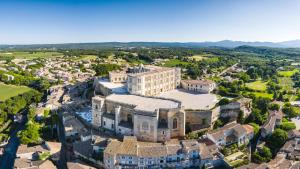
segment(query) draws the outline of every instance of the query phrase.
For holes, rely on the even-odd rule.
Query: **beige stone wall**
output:
[[[134,134],[137,138],[138,140],[145,141],[151,141],[156,142],[157,140],[157,117],[146,116],[142,115],[135,114],[134,117]]]
[[[106,112],[109,112],[114,113],[117,106],[121,106],[121,110],[119,116],[119,120],[122,121],[128,121],[128,114],[130,114],[132,118],[133,121],[134,111],[134,106],[119,103],[106,100],[105,104],[106,108]]]
[[[109,72],[109,78],[110,82],[119,83],[123,83],[127,81],[127,76],[126,72],[118,72],[120,73],[116,72]]]
[[[203,111],[199,110],[201,111],[186,111],[186,123],[187,127],[189,127],[192,131],[199,130],[203,129],[208,128],[212,125],[212,111],[210,110]]]
[[[103,112],[105,108],[104,101],[105,103],[105,99],[103,98],[98,97],[94,97],[92,100],[92,110],[93,122],[92,120],[93,125],[98,126],[100,127],[101,125],[101,117]]]
[[[216,86],[216,84],[215,83],[209,84],[194,84],[188,83],[185,81],[181,81],[181,84],[182,88],[187,90],[196,92],[201,93],[209,93],[214,90],[214,89]]]
[[[156,142],[157,141],[165,141],[175,137],[183,137],[185,134],[185,120],[186,116],[184,111],[179,108],[177,109],[161,109],[154,112],[136,112],[135,106],[129,105],[107,100],[103,98],[97,97],[93,97],[93,123],[96,125],[101,126],[101,117],[103,113],[111,113],[117,115],[115,119],[114,126],[118,129],[119,122],[123,121],[128,122],[130,119],[133,124],[133,133],[139,140]],[[159,126],[159,124],[163,119],[167,124],[164,126]],[[106,127],[110,127],[111,123],[109,120],[106,120]],[[116,114],[116,109],[120,108],[119,114]],[[176,120],[176,126],[174,126],[174,120]]]
[[[175,68],[171,69],[162,71],[138,75],[129,75],[128,78],[128,82],[127,84],[129,93],[142,95],[151,96],[157,95],[164,92],[175,89],[177,87],[178,79],[178,70],[177,72]]]

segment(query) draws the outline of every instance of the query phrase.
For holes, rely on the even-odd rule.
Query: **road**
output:
[[[20,145],[20,142],[17,136],[18,131],[23,130],[27,121],[27,115],[23,115],[22,118],[22,122],[17,126],[15,131],[12,134],[11,132],[10,138],[7,145],[6,144],[4,154],[1,160],[0,167],[2,169],[13,169],[14,167],[14,163],[16,155],[17,150],[19,145]]]
[[[219,76],[217,77],[221,76],[231,69],[238,65],[238,63],[235,64],[227,68],[217,75]]]
[[[59,140],[61,143],[60,157],[59,162],[59,168],[62,169],[67,169],[66,162],[67,164],[67,145],[65,136],[65,132],[63,123],[62,118],[62,113],[61,111],[57,111],[58,117],[58,128],[57,128]]]

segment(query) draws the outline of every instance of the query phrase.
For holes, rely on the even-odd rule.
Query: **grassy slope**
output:
[[[176,59],[172,59],[170,60],[166,62],[165,62],[163,66],[170,67],[174,67],[181,64],[182,65],[188,65],[189,63],[190,62],[186,62]]]
[[[258,91],[265,91],[267,88],[267,82],[264,82],[260,80],[256,81],[250,83],[246,83],[246,87],[248,87],[250,89]]]
[[[295,69],[291,71],[278,71],[278,74],[281,76],[287,77],[291,77],[293,75],[297,72],[299,72],[299,70],[297,69]]]
[[[31,90],[30,88],[23,86],[17,86],[1,84],[0,82],[0,101],[4,101],[9,98],[23,93]]]
[[[63,55],[62,53],[56,52],[31,52],[33,53],[27,52],[1,52],[0,54],[0,58],[1,56],[6,57],[14,57],[18,59],[30,59],[41,58],[58,57]]]

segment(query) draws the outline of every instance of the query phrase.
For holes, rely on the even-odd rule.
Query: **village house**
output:
[[[221,128],[211,131],[208,134],[207,132],[207,137],[210,139],[219,146],[225,146],[237,143],[239,145],[247,144],[253,137],[254,135],[254,131],[252,126],[248,125],[242,125],[235,122],[230,122],[232,123],[227,124]]]
[[[126,168],[182,168],[186,168],[200,165],[200,148],[199,143],[195,140],[188,140],[178,141],[176,140],[164,143],[155,143],[143,142],[137,141],[136,137],[128,136],[121,142],[116,140],[112,140],[108,145],[104,152],[104,164],[107,169]]]
[[[16,159],[15,160],[14,165],[14,169],[57,169],[57,168],[50,160],[40,161],[33,161],[28,159],[24,159],[18,158]]]
[[[201,93],[209,93],[213,91],[215,89],[216,85],[213,81],[209,80],[181,80],[181,86],[182,88],[187,90],[190,91]]]
[[[283,115],[281,111],[270,111],[268,117],[268,118],[264,125],[262,126],[261,131],[261,136],[264,138],[272,134],[275,128],[275,127],[280,125],[282,121]]]

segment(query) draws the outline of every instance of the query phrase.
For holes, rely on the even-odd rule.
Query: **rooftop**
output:
[[[27,145],[22,144],[18,147],[17,154],[33,153],[36,152],[43,152],[48,151],[47,147],[44,145],[29,146]]]
[[[210,80],[204,79],[206,80],[181,80],[182,82],[195,85],[207,85],[212,84],[215,82]]]
[[[109,89],[111,89],[113,93],[117,93],[119,94],[123,93],[127,93],[127,88],[125,83],[119,83],[109,82],[109,80],[107,79],[99,79],[99,84],[100,84]]]
[[[159,143],[145,142],[137,141],[136,137],[129,136],[125,136],[123,142],[121,142],[117,140],[113,140],[110,142],[105,150],[105,154],[106,153],[114,155],[129,155],[141,157],[161,157],[169,155],[175,155],[179,153],[183,152],[183,148],[186,151],[198,150],[201,148],[196,140],[175,141],[173,142]]]
[[[125,95],[117,94],[113,94],[106,97],[106,100],[126,104],[133,105],[137,106],[134,108],[137,110],[153,112],[156,110],[161,108],[166,109],[179,108],[179,103],[171,100],[157,98],[140,96],[136,95]]]
[[[243,134],[247,134],[253,132],[253,127],[249,125],[243,125],[233,122],[228,124],[227,124],[221,128],[218,129],[213,131],[209,132],[210,135],[214,137],[215,140],[219,140],[225,138],[225,131],[231,130],[235,131],[233,132],[239,136]]]
[[[70,169],[95,169],[95,168],[81,163],[75,162],[67,162],[67,168]]]
[[[212,94],[201,94],[188,91],[187,91],[183,89],[177,89],[169,91],[168,91],[159,95],[159,97],[173,99],[180,101],[182,106],[186,109],[202,110],[206,110],[210,109],[215,106],[215,105],[218,101],[216,95]]]

